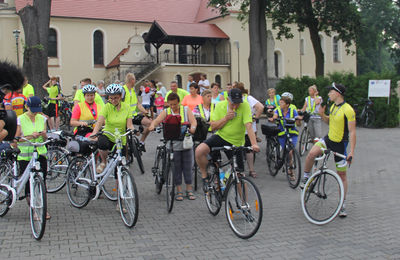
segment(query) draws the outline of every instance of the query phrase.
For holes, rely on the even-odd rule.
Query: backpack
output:
[[[163,122],[163,135],[165,140],[177,140],[180,138],[181,134],[181,116],[179,115],[174,115],[170,114],[168,115],[167,115]]]

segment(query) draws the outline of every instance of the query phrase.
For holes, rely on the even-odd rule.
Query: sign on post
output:
[[[388,103],[389,105],[390,90],[391,80],[369,80],[368,98],[373,97],[387,97],[388,99]]]

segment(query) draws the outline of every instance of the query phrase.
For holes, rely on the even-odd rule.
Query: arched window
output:
[[[221,76],[220,75],[216,75],[215,78],[215,82],[219,84],[221,87]]]
[[[279,51],[275,51],[274,54],[274,61],[275,73],[275,77],[278,78],[283,75],[282,62],[282,53]]]
[[[178,84],[178,87],[181,88],[182,88],[182,76],[179,74],[176,75],[176,80]]]
[[[93,50],[94,64],[97,65],[104,65],[104,49],[103,34],[101,31],[97,30],[96,30],[93,35]]]
[[[48,57],[58,57],[57,52],[57,33],[55,29],[51,28],[49,29],[48,40]]]
[[[333,36],[333,62],[338,63],[340,62],[340,44],[339,39],[336,35],[334,38]]]

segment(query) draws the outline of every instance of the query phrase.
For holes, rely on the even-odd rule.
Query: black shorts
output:
[[[58,105],[53,103],[50,103],[47,108],[47,115],[50,117],[58,117]]]
[[[206,140],[204,142],[210,149],[210,150],[214,147],[232,146],[232,144],[226,141],[222,138],[219,136],[215,134],[214,134]],[[241,151],[236,152],[238,168],[237,171],[242,172],[244,171],[243,154]],[[210,153],[210,154],[214,161],[218,160],[221,156],[219,151],[215,151]],[[226,151],[225,153],[228,158],[232,158],[233,154],[232,151]]]
[[[98,138],[98,148],[101,150],[106,150],[111,151],[113,148],[115,144],[115,143],[110,140],[109,139],[106,135],[100,135]],[[126,154],[125,153],[126,150],[124,145],[122,154]]]
[[[326,136],[324,137],[324,141],[325,143],[327,148],[333,151],[347,156],[347,155],[346,148],[347,150],[348,141],[336,142],[330,140],[328,136]],[[334,157],[335,162],[339,162],[343,160],[343,158],[335,156]]]
[[[141,125],[141,121],[143,120],[144,116],[142,115],[137,115],[132,118],[132,123],[135,125]]]

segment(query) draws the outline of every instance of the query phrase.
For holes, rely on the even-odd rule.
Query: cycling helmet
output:
[[[108,85],[105,92],[106,92],[107,95],[122,94],[123,92],[123,88],[120,84],[116,84],[115,83]]]
[[[97,89],[96,86],[89,84],[87,85],[85,85],[82,89],[82,93],[84,94],[91,93],[95,93]]]
[[[282,95],[282,97],[288,97],[292,102],[293,100],[293,95],[292,94],[288,92],[284,92]]]

